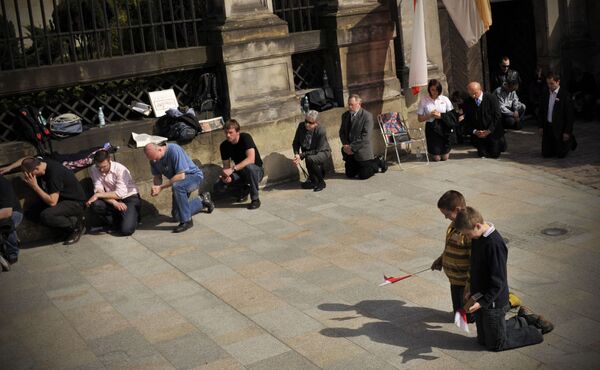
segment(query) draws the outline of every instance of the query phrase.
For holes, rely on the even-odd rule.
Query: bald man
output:
[[[501,112],[498,99],[491,94],[482,91],[481,86],[478,82],[472,82],[467,85],[469,97],[464,104],[464,116],[466,131],[471,134],[471,143],[475,146],[479,157],[498,158],[502,152],[506,150],[506,142],[504,136],[504,130],[501,121]]]
[[[201,186],[203,182],[203,172],[195,164],[180,146],[176,144],[170,144],[160,145],[151,143],[144,146],[144,153],[149,160],[153,177],[153,185],[151,189],[151,196],[158,196],[162,190],[172,187],[172,214],[180,223],[174,228],[173,232],[178,233],[185,231],[193,226],[192,215],[197,213],[206,207],[209,214],[214,210],[214,205],[208,192],[202,194],[201,198],[195,197],[189,198],[190,194]],[[167,182],[163,183],[163,176],[167,178]]]

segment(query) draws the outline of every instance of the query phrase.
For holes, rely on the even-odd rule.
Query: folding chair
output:
[[[405,143],[409,151],[410,151],[412,143],[418,143],[420,147],[419,150],[423,151],[427,162],[425,163],[429,164],[428,154],[426,148],[426,141],[425,136],[421,128],[411,129],[406,126],[398,112],[389,112],[380,114],[377,118],[382,136],[385,144],[384,159],[385,161],[387,158],[387,152],[390,147],[394,147],[396,154],[399,167],[402,169],[398,147]],[[412,136],[411,131],[417,133],[419,138],[415,138],[417,135]]]

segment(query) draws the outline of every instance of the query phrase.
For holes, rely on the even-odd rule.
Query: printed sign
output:
[[[168,109],[174,108],[178,108],[178,103],[173,89],[164,90],[149,92],[149,98],[153,109],[155,113],[155,117],[162,117]]]

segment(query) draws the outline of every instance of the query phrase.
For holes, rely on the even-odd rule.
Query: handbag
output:
[[[53,136],[57,138],[64,138],[80,134],[83,130],[82,119],[78,116],[74,114],[70,113],[66,113],[60,115],[56,117],[52,117],[49,119],[50,131]]]

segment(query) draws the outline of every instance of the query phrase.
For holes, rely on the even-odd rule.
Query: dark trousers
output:
[[[524,111],[519,111],[519,116],[520,120],[519,123],[516,123],[513,113],[502,113],[502,124],[504,129],[520,129],[522,126],[523,119],[525,111],[523,110]]]
[[[36,222],[40,222],[42,224],[51,228],[57,228],[61,229],[65,232],[71,232],[76,229],[79,219],[84,216],[85,206],[84,201],[65,200],[61,200],[56,205],[51,207],[42,202],[39,202],[29,209],[26,213],[26,217]]]
[[[325,166],[326,162],[330,157],[330,153],[320,152],[314,155],[310,155],[306,156],[305,161],[310,181],[315,185],[324,183],[325,170]]]
[[[371,177],[379,171],[379,164],[377,159],[374,159],[362,161],[357,161],[353,155],[344,155],[345,167],[345,175],[349,178],[354,178],[358,176],[361,179],[367,179]]]
[[[96,214],[101,218],[105,225],[109,225],[115,228],[124,236],[132,235],[135,231],[140,217],[141,199],[138,193],[119,201],[123,203],[128,207],[125,212],[119,211],[101,198],[92,203],[90,207],[91,211]]]
[[[471,141],[477,150],[479,158],[480,157],[496,158],[500,157],[501,152],[506,150],[506,143],[504,138],[493,138],[489,136],[485,138],[479,138],[474,135],[471,136]]]
[[[561,137],[557,139],[554,134],[553,129],[550,123],[546,123],[543,129],[542,140],[542,156],[547,158],[548,157],[554,157],[563,158],[567,155],[572,144],[572,136],[568,141],[563,141]]]
[[[226,184],[219,180],[215,185],[215,190],[218,192],[223,192],[227,188],[241,188],[241,192],[249,191],[251,200],[259,200],[259,185],[263,178],[264,174],[263,168],[254,164],[249,164],[242,169],[235,172],[231,175],[233,181],[229,184]]]
[[[452,303],[453,307],[453,311],[456,312],[456,311],[464,306],[464,292],[465,286],[451,284],[450,288],[451,292]]]
[[[510,304],[503,308],[490,308],[486,309],[482,308],[476,312],[477,339],[479,343],[485,346],[488,350],[495,351],[501,351],[541,343],[543,339],[541,332],[534,326],[527,324],[526,320],[522,317],[515,316],[507,320],[505,318],[505,314],[510,308]]]

